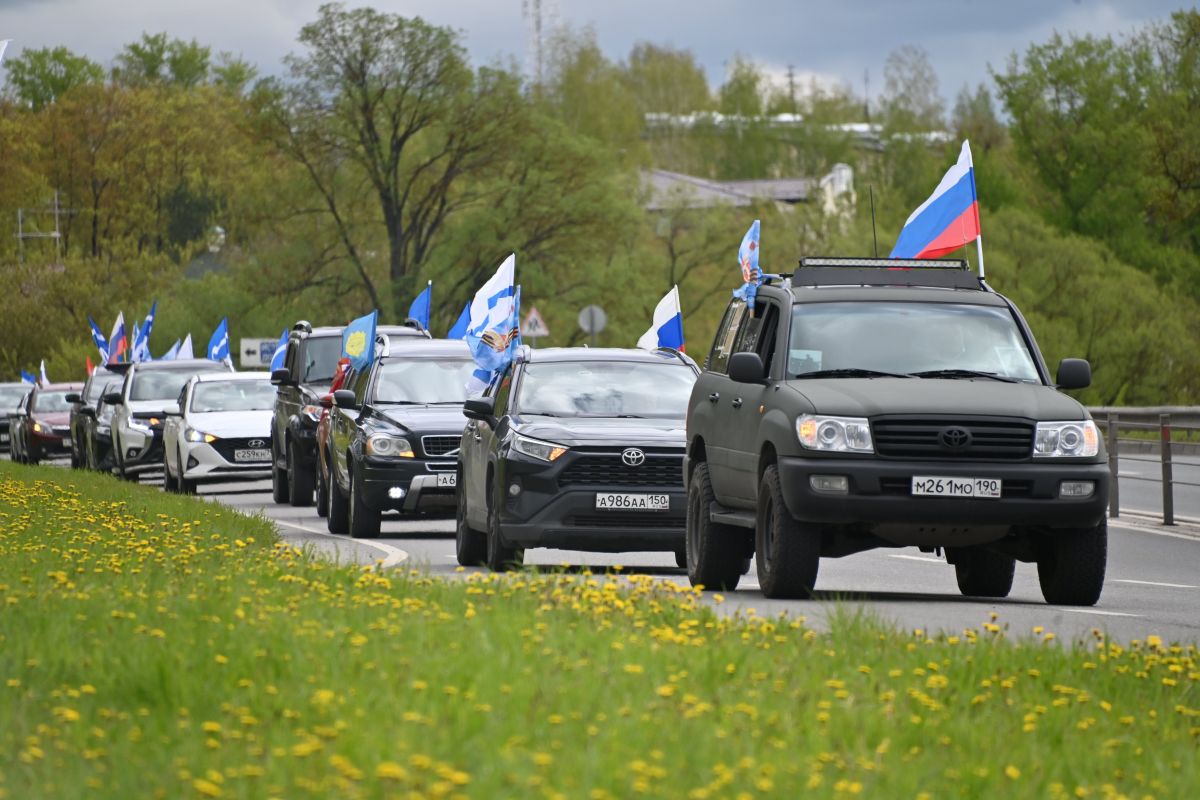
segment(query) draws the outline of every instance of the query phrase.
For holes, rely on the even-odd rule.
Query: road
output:
[[[1162,517],[1162,470],[1159,455],[1152,453],[1123,453],[1119,461],[1118,473],[1121,509],[1148,512]],[[1174,505],[1175,515],[1200,519],[1200,456],[1177,456],[1173,458]],[[1191,487],[1184,484],[1198,484]]]

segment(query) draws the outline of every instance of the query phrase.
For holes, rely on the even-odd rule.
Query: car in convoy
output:
[[[476,367],[464,340],[430,340],[393,343],[386,334],[380,336],[375,358],[367,368],[350,372],[342,389],[334,393],[334,407],[330,415],[328,444],[329,506],[326,519],[329,532],[370,539],[379,535],[383,511],[415,512],[454,506],[456,480],[456,455],[464,425],[463,410],[467,381]]]
[[[459,485],[455,545],[459,563],[503,570],[522,563],[526,548],[545,547],[600,551],[671,551],[681,560],[684,552],[686,501],[681,478],[684,455],[684,414],[698,371],[691,359],[675,350],[560,348],[522,349],[512,365],[478,398],[468,399],[463,412],[470,420],[463,431],[456,466]]]
[[[71,467],[78,468],[88,466],[87,448],[88,444],[88,429],[96,418],[97,408],[104,394],[119,389],[128,365],[124,364],[97,367],[87,379],[81,392],[68,395],[67,399],[71,404],[69,427],[70,431]]]
[[[1082,359],[1063,359],[1053,380],[1029,328],[1016,306],[969,271],[966,261],[805,258],[794,274],[766,281],[752,307],[739,298],[730,301],[689,402],[687,422],[687,569],[692,584],[730,590],[739,582],[739,562],[753,552],[762,593],[771,598],[807,596],[813,590],[821,557],[838,557],[879,547],[916,546],[927,552],[942,553],[954,567],[960,591],[967,596],[1007,597],[1017,560],[1036,563],[1043,596],[1050,604],[1093,605],[1100,596],[1105,572],[1109,475],[1103,441],[1086,408],[1062,392],[1090,385],[1090,366]]]
[[[277,387],[271,433],[273,500],[277,503],[289,503],[294,506],[312,505],[315,485],[316,427],[321,414],[320,397],[328,392],[342,352],[342,327],[315,327],[303,320],[296,323],[289,335],[284,365],[272,373],[271,380]],[[399,326],[378,326],[377,331],[395,341],[406,339],[421,341],[429,338],[429,333],[416,322]]]
[[[16,412],[22,400],[32,388],[31,384],[23,382],[12,382],[8,383],[0,383],[0,452],[7,452],[10,448],[10,431],[9,414]]]
[[[114,408],[111,429],[113,458],[116,474],[123,479],[136,480],[141,473],[162,469],[162,433],[167,411],[177,408],[176,402],[182,388],[190,377],[201,372],[218,371],[232,372],[232,367],[225,363],[207,359],[179,359],[179,360],[140,362],[129,365],[120,390],[104,394],[104,401]]]
[[[71,383],[35,385],[21,402],[16,412],[9,415],[12,460],[22,463],[35,464],[46,458],[56,458],[69,455],[69,418],[70,406],[67,396],[80,390],[83,384]]]
[[[271,416],[276,392],[267,372],[216,372],[195,374],[185,384],[177,400],[178,410],[168,410],[163,432],[163,485],[165,490],[192,494],[199,482],[257,480],[269,477],[271,464],[269,443]]]

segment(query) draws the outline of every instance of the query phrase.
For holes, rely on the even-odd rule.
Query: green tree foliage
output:
[[[956,98],[951,121],[957,139],[971,141],[973,153],[981,152],[985,154],[1005,144],[1007,137],[1006,129],[999,119],[991,92],[986,85],[980,84],[973,94],[965,85]]]
[[[905,45],[890,53],[885,63],[884,73],[883,116],[885,125],[889,130],[903,132],[938,130],[944,126],[945,109],[939,90],[937,77],[924,49],[911,45]]]
[[[692,52],[640,41],[632,49],[625,67],[624,79],[632,94],[639,112],[682,115],[712,109],[712,99],[704,72]]]
[[[75,87],[103,81],[104,73],[100,65],[63,47],[24,50],[19,56],[7,59],[4,64],[10,89],[19,102],[35,112],[51,104]]]

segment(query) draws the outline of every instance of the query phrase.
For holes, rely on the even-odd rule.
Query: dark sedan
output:
[[[17,412],[22,399],[27,395],[32,388],[31,384],[22,382],[18,383],[0,383],[0,452],[10,451],[10,430],[9,415]]]

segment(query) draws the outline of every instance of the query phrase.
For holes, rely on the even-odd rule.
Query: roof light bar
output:
[[[800,268],[823,267],[831,267],[889,269],[931,269],[968,271],[968,262],[963,259],[913,259],[834,257],[805,257],[800,259]]]

